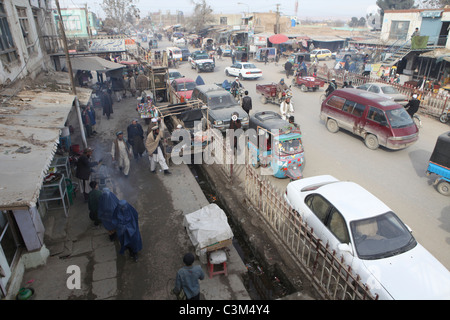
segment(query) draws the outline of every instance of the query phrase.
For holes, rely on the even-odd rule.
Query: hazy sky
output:
[[[295,6],[296,0],[206,0],[207,4],[211,6],[215,13],[224,13],[259,12],[276,11],[276,4],[280,4],[280,10],[283,15],[287,15],[298,16],[299,18],[316,17],[329,17],[333,16],[338,17],[361,17],[365,16],[368,6],[375,5],[376,0],[298,0],[298,10],[296,15],[295,13]],[[193,5],[191,0],[167,0],[163,1],[149,0],[135,0],[136,5],[140,9],[141,15],[145,15],[149,12],[156,12],[159,10],[165,11],[170,10],[173,14],[178,10],[183,11],[185,15],[193,12]],[[103,13],[100,4],[103,0],[59,0],[61,7],[84,6],[86,2],[90,10],[102,17]],[[239,2],[244,4],[238,4]]]

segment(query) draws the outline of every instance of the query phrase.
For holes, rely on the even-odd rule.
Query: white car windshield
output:
[[[209,58],[208,54],[200,54],[195,56],[195,60],[208,59],[209,59]]]
[[[367,219],[351,221],[350,225],[353,239],[358,256],[362,259],[369,260],[380,259],[392,256],[411,250],[417,243],[408,229],[392,211],[387,213]]]
[[[381,87],[382,92],[385,94],[399,94],[398,90],[396,88],[388,86],[383,86],[385,87]]]
[[[253,64],[244,64],[243,67],[245,69],[256,69],[256,66]]]

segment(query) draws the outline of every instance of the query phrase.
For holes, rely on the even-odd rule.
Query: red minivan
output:
[[[338,132],[340,128],[344,129],[363,138],[367,147],[374,150],[380,145],[390,149],[403,149],[415,143],[418,139],[418,129],[414,122],[404,108],[390,99],[370,92],[352,88],[347,88],[335,90],[322,102],[320,116],[325,123],[328,130],[333,133]]]

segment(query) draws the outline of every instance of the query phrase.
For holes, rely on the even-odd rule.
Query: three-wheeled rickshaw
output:
[[[292,81],[292,85],[295,86],[299,87],[302,91],[302,92],[306,92],[311,91],[309,90],[315,91],[319,90],[320,87],[324,87],[325,82],[324,81],[314,77],[310,76],[303,77],[299,74],[296,74]]]
[[[292,96],[291,86],[287,89],[282,92],[281,97],[278,96],[277,89],[277,84],[275,83],[271,83],[269,84],[256,84],[256,91],[261,94],[261,102],[264,104],[268,103],[268,102],[279,105],[282,101],[286,99],[286,97]]]
[[[434,182],[439,193],[444,194],[442,195],[450,196],[450,131],[440,135],[437,140],[435,147],[429,161],[428,167],[426,171],[427,175],[434,174],[438,176]]]
[[[249,140],[248,145],[251,164],[256,168],[260,166],[263,168],[268,168],[273,175],[278,178],[288,178],[295,180],[302,178],[302,173],[305,163],[301,131],[299,126],[282,119],[278,113],[271,111],[258,112],[250,116],[248,135]]]

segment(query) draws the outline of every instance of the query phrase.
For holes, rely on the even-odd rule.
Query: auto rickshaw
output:
[[[428,167],[426,173],[428,175],[433,174],[438,175],[434,183],[439,193],[444,194],[442,195],[450,196],[450,131],[440,135],[437,140],[435,147],[429,161]]]
[[[247,47],[242,46],[238,46],[234,51],[235,56],[235,60],[238,62],[248,62],[248,52]]]
[[[258,112],[250,116],[249,127],[249,138],[248,145],[250,157],[252,165],[256,168],[260,166],[264,168],[270,168],[270,172],[277,178],[285,178],[289,177],[292,181],[302,178],[302,172],[305,164],[304,153],[301,136],[301,131],[299,126],[282,119],[278,113],[271,111]]]

